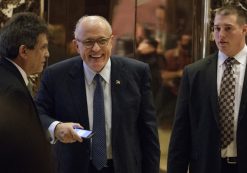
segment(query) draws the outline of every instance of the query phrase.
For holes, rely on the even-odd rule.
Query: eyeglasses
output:
[[[82,43],[85,48],[89,48],[89,49],[93,48],[93,47],[95,44],[96,42],[100,48],[102,48],[108,45],[109,41],[112,36],[111,36],[107,38],[103,37],[98,39],[93,40],[91,39],[82,40],[75,38],[75,40],[81,43]]]

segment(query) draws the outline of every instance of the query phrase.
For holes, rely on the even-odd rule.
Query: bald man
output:
[[[112,44],[113,38],[111,26],[106,19],[100,16],[83,16],[77,23],[74,34],[75,38],[73,42],[80,56],[77,56],[54,65],[50,67],[45,71],[37,97],[36,101],[41,119],[44,126],[49,130],[55,150],[58,169],[58,173],[69,173],[73,172],[88,173],[159,173],[159,168],[160,152],[154,107],[153,106],[150,71],[148,65],[138,61],[127,58],[115,57],[111,56]],[[75,132],[74,128],[83,128],[89,130],[93,130],[95,133],[91,140],[80,138]],[[98,97],[97,87],[101,86],[102,95]],[[101,103],[101,109],[95,105]]]

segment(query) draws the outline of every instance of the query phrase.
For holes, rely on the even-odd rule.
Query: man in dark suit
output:
[[[78,22],[74,33],[75,37],[74,43],[80,56],[69,59],[49,67],[45,72],[41,83],[41,87],[37,95],[36,101],[41,119],[44,125],[50,132],[52,139],[57,140],[54,146],[58,163],[58,173],[65,173],[77,172],[94,173],[158,173],[160,154],[155,113],[153,105],[151,89],[151,79],[148,65],[138,61],[127,58],[110,57],[111,53],[113,36],[110,24],[102,16],[86,16],[81,18]],[[91,140],[81,140],[75,133],[74,128],[81,128],[94,130],[96,132]],[[102,95],[94,99],[98,85],[102,87],[104,100],[102,112],[95,106],[97,101],[101,100]],[[99,143],[104,143],[105,147],[94,147],[96,142],[103,133],[104,130],[105,135]],[[98,123],[105,122],[102,129],[98,131]],[[104,114],[104,118],[99,121],[98,113]],[[96,158],[95,155],[98,151],[102,152]],[[99,165],[96,160],[104,164]],[[104,159],[98,159],[103,155]],[[98,82],[98,76],[101,80]]]
[[[47,29],[46,23],[33,13],[19,13],[12,17],[1,30],[0,35],[0,72],[1,76],[0,81],[0,135],[1,139],[0,146],[0,155],[1,165],[0,172],[16,173],[19,172],[31,173],[35,172],[42,173],[48,173],[52,172],[52,167],[49,142],[46,138],[39,119],[35,105],[27,88],[28,80],[27,76],[33,74],[42,72],[46,58],[49,56],[48,48]]]
[[[247,152],[247,140],[246,136],[247,128],[247,114],[246,106],[247,96],[246,83],[247,85],[246,65],[247,49],[245,39],[247,30],[246,17],[246,11],[239,6],[224,6],[216,11],[214,22],[214,36],[216,44],[219,50],[218,52],[185,68],[176,109],[176,115],[170,142],[168,156],[168,173],[185,173],[189,170],[190,173],[247,173],[247,168],[246,160]]]

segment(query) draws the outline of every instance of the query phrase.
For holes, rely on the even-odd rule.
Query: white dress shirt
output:
[[[104,80],[102,83],[104,96],[104,100],[105,118],[106,138],[107,154],[107,158],[110,159],[112,158],[112,154],[111,133],[111,123],[112,117],[111,119],[112,111],[111,90],[111,81],[110,77],[111,69],[111,64],[110,57],[107,63],[100,73],[99,73]],[[94,129],[93,128],[93,105],[94,91],[96,86],[96,82],[94,81],[93,80],[96,73],[89,68],[86,63],[83,63],[84,71],[84,76],[86,92],[87,102],[88,113],[90,130]],[[49,127],[48,129],[50,134],[51,139],[50,143],[55,144],[56,140],[54,136],[54,131],[57,124],[61,122],[58,121],[54,121]]]
[[[236,83],[235,94],[235,98],[234,117],[234,139],[226,148],[221,150],[221,156],[222,158],[229,157],[237,157],[237,151],[236,138],[237,124],[241,99],[243,85],[245,72],[246,65],[247,51],[247,47],[245,44],[245,47],[236,55],[233,57],[238,61],[236,62],[238,63],[234,64],[233,69],[235,72]],[[220,92],[220,87],[223,74],[224,71],[226,67],[225,66],[224,62],[228,57],[223,53],[219,51],[218,57],[217,76],[217,84],[218,96]]]
[[[99,73],[104,80],[102,82],[104,97],[105,120],[106,136],[107,157],[109,159],[113,158],[112,157],[111,135],[111,119],[112,111],[111,92],[111,81],[110,77],[111,69],[111,64],[110,57],[107,63],[100,73]],[[96,86],[96,82],[93,80],[96,73],[89,68],[86,63],[83,63],[84,69],[85,79],[85,83],[87,100],[87,104],[89,120],[90,130],[94,129],[93,128],[93,105],[94,91]]]

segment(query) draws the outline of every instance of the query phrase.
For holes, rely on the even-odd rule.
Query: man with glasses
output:
[[[84,16],[77,23],[74,35],[75,36],[74,43],[80,56],[75,57],[56,64],[50,67],[45,71],[37,97],[36,101],[41,119],[45,127],[49,130],[56,153],[57,164],[59,173],[69,173],[73,172],[90,173],[158,173],[160,154],[155,113],[152,100],[150,71],[148,65],[131,59],[111,56],[111,52],[113,39],[112,30],[110,24],[102,16]],[[95,134],[91,139],[82,139],[75,133],[75,128],[83,128],[87,130],[93,130]]]

